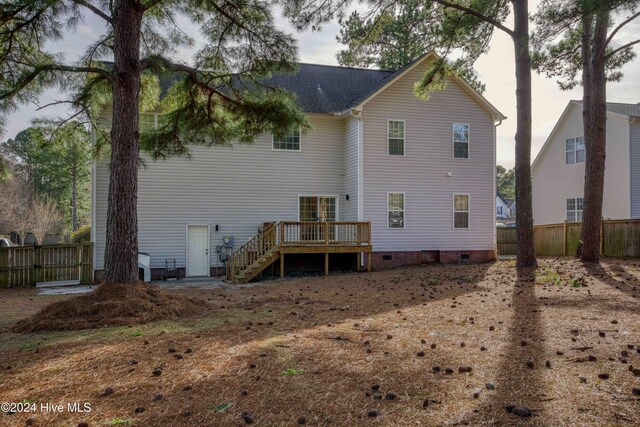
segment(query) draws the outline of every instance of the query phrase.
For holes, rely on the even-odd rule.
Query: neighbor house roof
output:
[[[509,201],[498,192],[496,194],[499,199],[504,203],[502,204],[508,205],[509,203]]]
[[[606,107],[609,112],[615,113],[632,117],[640,117],[640,103],[621,103],[607,102]],[[571,102],[582,104],[582,100],[572,100]]]

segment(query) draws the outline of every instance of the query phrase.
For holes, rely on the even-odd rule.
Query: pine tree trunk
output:
[[[588,114],[583,113],[584,119],[589,122],[585,126],[585,178],[583,216],[581,235],[582,244],[580,256],[582,261],[593,262],[599,262],[603,196],[606,153],[606,123],[607,119],[606,106],[606,61],[604,57],[604,46],[606,42],[609,17],[608,10],[601,10],[597,13],[589,57],[588,72],[590,78],[584,88],[585,97],[583,107]]]
[[[111,161],[108,202],[104,272],[103,283],[132,283],[138,281],[137,266],[138,241],[137,236],[137,190],[139,143],[139,127],[140,55],[139,51],[143,10],[141,2],[133,0],[119,0],[114,3],[113,21],[114,40],[113,120],[111,132]]]
[[[517,130],[515,137],[515,154],[516,196],[517,206],[516,215],[517,237],[517,268],[533,267],[537,265],[534,246],[533,225],[531,169],[530,165],[531,149],[532,117],[531,94],[531,68],[529,44],[529,31],[528,0],[512,0],[514,16],[514,34],[513,38],[516,64]]]

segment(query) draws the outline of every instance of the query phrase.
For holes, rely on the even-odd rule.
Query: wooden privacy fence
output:
[[[633,220],[602,220],[600,250],[603,255],[614,257],[640,257],[640,220]],[[576,254],[581,234],[581,223],[565,223],[560,224],[540,225],[534,226],[534,243],[537,256],[572,256]],[[516,227],[497,227],[497,245],[499,255],[515,255],[517,250],[516,241]]]
[[[0,248],[0,287],[19,287],[32,286],[40,282],[63,281],[78,281],[82,283],[91,283],[93,279],[93,244],[88,242],[83,243],[39,246],[23,246]]]

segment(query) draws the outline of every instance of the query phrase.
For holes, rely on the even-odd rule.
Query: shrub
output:
[[[91,237],[91,226],[89,225],[81,225],[76,231],[71,234],[71,243],[89,242]]]

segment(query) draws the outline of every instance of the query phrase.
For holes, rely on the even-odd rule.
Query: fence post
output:
[[[567,256],[567,251],[568,229],[567,220],[565,220],[563,224],[563,256]]]
[[[600,254],[603,255],[604,255],[605,244],[604,239],[604,234],[605,226],[604,222],[605,222],[604,218],[601,219],[600,232]]]

